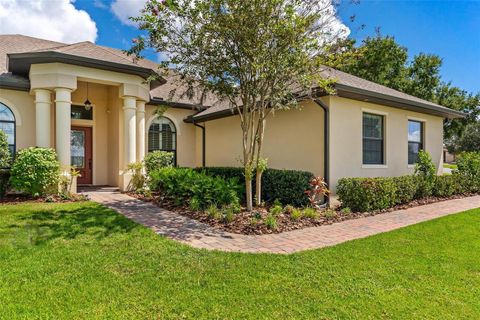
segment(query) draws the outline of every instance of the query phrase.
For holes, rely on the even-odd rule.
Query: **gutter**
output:
[[[206,129],[205,125],[202,126],[197,123],[193,120],[193,125],[202,129],[202,167],[206,168]]]
[[[161,105],[174,108],[189,110],[195,110],[200,112],[203,111],[209,107],[201,105],[184,103],[177,102],[167,101],[162,98],[156,97],[154,97],[150,99],[150,101],[146,104],[153,105]]]
[[[328,106],[323,103],[320,99],[313,99],[314,102],[324,110],[324,180],[329,188],[329,170],[330,166],[329,161],[330,152],[329,137],[330,115]],[[328,207],[330,203],[330,197],[328,194],[325,198],[325,202],[323,205],[326,207]]]
[[[0,74],[0,89],[8,89],[12,90],[27,91],[27,93],[30,89],[30,82],[27,80],[23,82],[21,81],[16,81],[7,77],[2,77]]]
[[[360,96],[364,98],[371,98],[370,102],[412,111],[440,116],[451,119],[456,118],[464,118],[468,115],[462,112],[441,106],[437,106],[418,101],[413,101],[402,98],[367,90],[346,85],[338,83],[336,83],[335,87],[338,96],[345,97],[352,99],[351,95]],[[366,99],[359,99],[364,101]]]
[[[153,70],[139,66],[131,65],[84,57],[49,51],[44,52],[13,53],[7,54],[8,58],[8,65],[9,71],[18,74],[28,74],[30,65],[32,64],[45,63],[63,63],[87,67],[91,67],[111,71],[136,75],[145,78],[156,74]],[[159,80],[163,85],[166,81],[162,76]]]

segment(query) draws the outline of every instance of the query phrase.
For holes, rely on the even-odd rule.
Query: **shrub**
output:
[[[284,205],[288,205],[288,204],[299,207],[307,205],[309,202],[308,198],[305,193],[305,191],[310,189],[309,183],[314,177],[313,173],[302,171],[288,170],[268,169],[263,173],[262,186],[262,190],[263,198],[267,203],[277,199]]]
[[[313,208],[305,208],[302,213],[302,216],[306,218],[313,219],[318,219],[319,217],[319,213]]]
[[[269,211],[272,215],[277,216],[283,212],[283,210],[282,206],[278,205],[274,205],[276,206],[271,207]]]
[[[305,206],[310,203],[305,191],[310,189],[310,181],[315,177],[312,173],[303,171],[287,170],[273,169],[267,168],[262,176],[262,190],[263,200],[271,204],[274,200],[278,200],[283,205]],[[199,172],[203,172],[211,176],[218,176],[225,179],[236,178],[242,187],[242,197],[244,198],[245,189],[243,168],[231,167],[208,167],[204,168],[195,168]],[[254,175],[253,180],[256,180]],[[254,183],[252,188],[255,188]]]
[[[5,133],[1,130],[0,131],[0,169],[2,169],[9,168],[11,164],[11,156],[8,143],[7,137]]]
[[[315,177],[309,182],[310,187],[309,189],[305,191],[305,193],[309,199],[310,205],[314,208],[320,209],[321,205],[325,198],[326,197],[327,197],[330,192],[327,187],[327,185],[325,181],[322,177]]]
[[[0,200],[3,200],[5,196],[7,191],[8,191],[10,175],[10,171],[6,169],[0,169]]]
[[[18,152],[11,170],[11,179],[10,177],[11,186],[19,191],[24,192],[33,196],[43,196],[49,194],[57,193],[58,189],[60,165],[57,159],[57,155],[53,149],[39,148],[32,147]]]
[[[137,191],[143,189],[146,181],[145,176],[142,171],[143,171],[143,163],[141,162],[136,162],[128,164],[127,168],[128,170],[131,174],[131,179],[128,186],[128,190],[133,191]]]
[[[337,214],[335,210],[329,209],[327,209],[322,212],[322,213],[324,217],[328,218],[332,218],[337,216]]]
[[[392,178],[396,186],[396,190],[395,199],[396,204],[403,204],[411,202],[414,199],[417,192],[419,178],[411,175],[409,176],[404,176],[396,177]]]
[[[217,206],[215,204],[211,204],[206,210],[206,212],[209,218],[214,219],[216,220],[221,218],[221,213]]]
[[[199,208],[204,209],[210,205],[214,204],[222,206],[234,205],[238,205],[239,201],[238,193],[240,192],[240,188],[237,182],[231,179],[225,180],[221,178],[206,175],[188,168],[182,168],[166,167],[168,168],[157,169],[150,173],[150,177],[149,186],[151,190],[155,190],[160,192],[168,198],[172,200],[177,204],[186,203],[190,203],[190,199],[197,199]]]
[[[292,205],[288,205],[284,207],[283,211],[286,213],[291,214],[295,208],[295,207],[292,206]]]
[[[416,198],[423,198],[432,195],[434,185],[436,176],[436,169],[435,165],[432,160],[431,156],[425,151],[421,150],[418,155],[418,160],[415,166],[414,175],[419,178],[417,189]]]
[[[389,208],[396,204],[396,196],[397,188],[393,178],[343,178],[339,180],[337,188],[337,194],[341,202],[343,207],[349,207],[351,210],[363,212]]]
[[[144,159],[144,162],[147,175],[149,174],[155,170],[160,169],[166,167],[172,167],[174,164],[174,155],[172,152],[160,151],[154,151],[147,154]]]
[[[8,189],[9,184],[10,172],[5,168],[9,168],[11,164],[11,157],[10,153],[6,134],[0,129],[0,199],[3,199]]]
[[[278,225],[277,220],[275,216],[271,214],[268,214],[265,220],[265,225],[266,225],[268,229],[273,230],[277,229]]]
[[[454,173],[459,175],[465,179],[464,184],[466,191],[473,192],[480,192],[480,152],[463,152],[457,159],[457,169]]]
[[[232,207],[226,207],[223,209],[223,213],[224,221],[227,223],[231,223],[234,219],[235,215],[234,211]]]
[[[462,193],[463,188],[461,187],[460,180],[458,175],[445,175],[443,176],[439,176],[436,178],[433,190],[433,195],[439,197],[449,197],[455,194]]]
[[[299,220],[302,216],[302,211],[299,209],[295,208],[291,211],[290,215],[292,220]]]

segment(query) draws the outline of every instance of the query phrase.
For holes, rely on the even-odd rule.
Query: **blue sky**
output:
[[[423,52],[436,54],[443,58],[442,76],[445,81],[451,81],[455,85],[467,90],[475,92],[480,92],[480,1],[375,1],[361,1],[360,5],[341,5],[339,13],[344,23],[351,28],[351,37],[361,40],[367,36],[375,34],[374,27],[379,26],[383,35],[393,35],[400,44],[408,48],[410,56]],[[356,14],[356,20],[353,24],[348,22],[348,16]],[[362,24],[366,24],[366,28],[362,31],[357,28]]]
[[[360,41],[367,36],[375,34],[375,27],[380,27],[382,35],[392,35],[402,45],[408,48],[410,56],[422,52],[436,54],[443,58],[442,74],[444,81],[451,81],[455,85],[472,92],[480,92],[480,0],[463,1],[459,0],[405,1],[375,0],[360,0],[360,5],[352,5],[349,0],[343,0],[339,10],[340,20],[351,29],[351,37]],[[124,49],[129,48],[132,39],[139,34],[138,30],[128,21],[127,17],[136,14],[146,0],[0,0],[0,34],[18,33],[70,43],[86,40],[94,41],[98,44]],[[348,18],[355,14],[356,20],[352,23]],[[367,25],[363,30],[358,29],[361,24]],[[152,53],[149,58],[157,59]],[[51,16],[52,12],[56,13],[55,18]]]

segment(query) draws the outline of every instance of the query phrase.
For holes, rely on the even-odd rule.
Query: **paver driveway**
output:
[[[361,218],[323,226],[313,227],[276,234],[266,235],[243,235],[230,233],[216,229],[195,220],[161,208],[149,203],[141,201],[119,192],[114,188],[104,188],[95,190],[87,190],[83,193],[88,194],[93,201],[100,203],[117,211],[136,222],[153,229],[157,233],[198,248],[214,250],[257,253],[264,252],[285,254],[335,245],[350,240],[362,238],[455,213],[480,207],[480,196],[476,196],[445,201],[407,209],[390,212],[369,217]]]

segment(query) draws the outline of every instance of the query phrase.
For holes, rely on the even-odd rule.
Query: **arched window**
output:
[[[7,106],[0,102],[0,129],[7,135],[7,139],[9,146],[10,152],[12,156],[15,154],[15,145],[16,139],[15,135],[16,131],[15,121],[15,117],[13,113]]]
[[[176,165],[177,160],[176,147],[176,130],[175,126],[171,120],[165,117],[161,117],[154,120],[151,124],[149,128],[148,137],[148,152],[157,151],[166,151],[174,153],[174,164]]]

